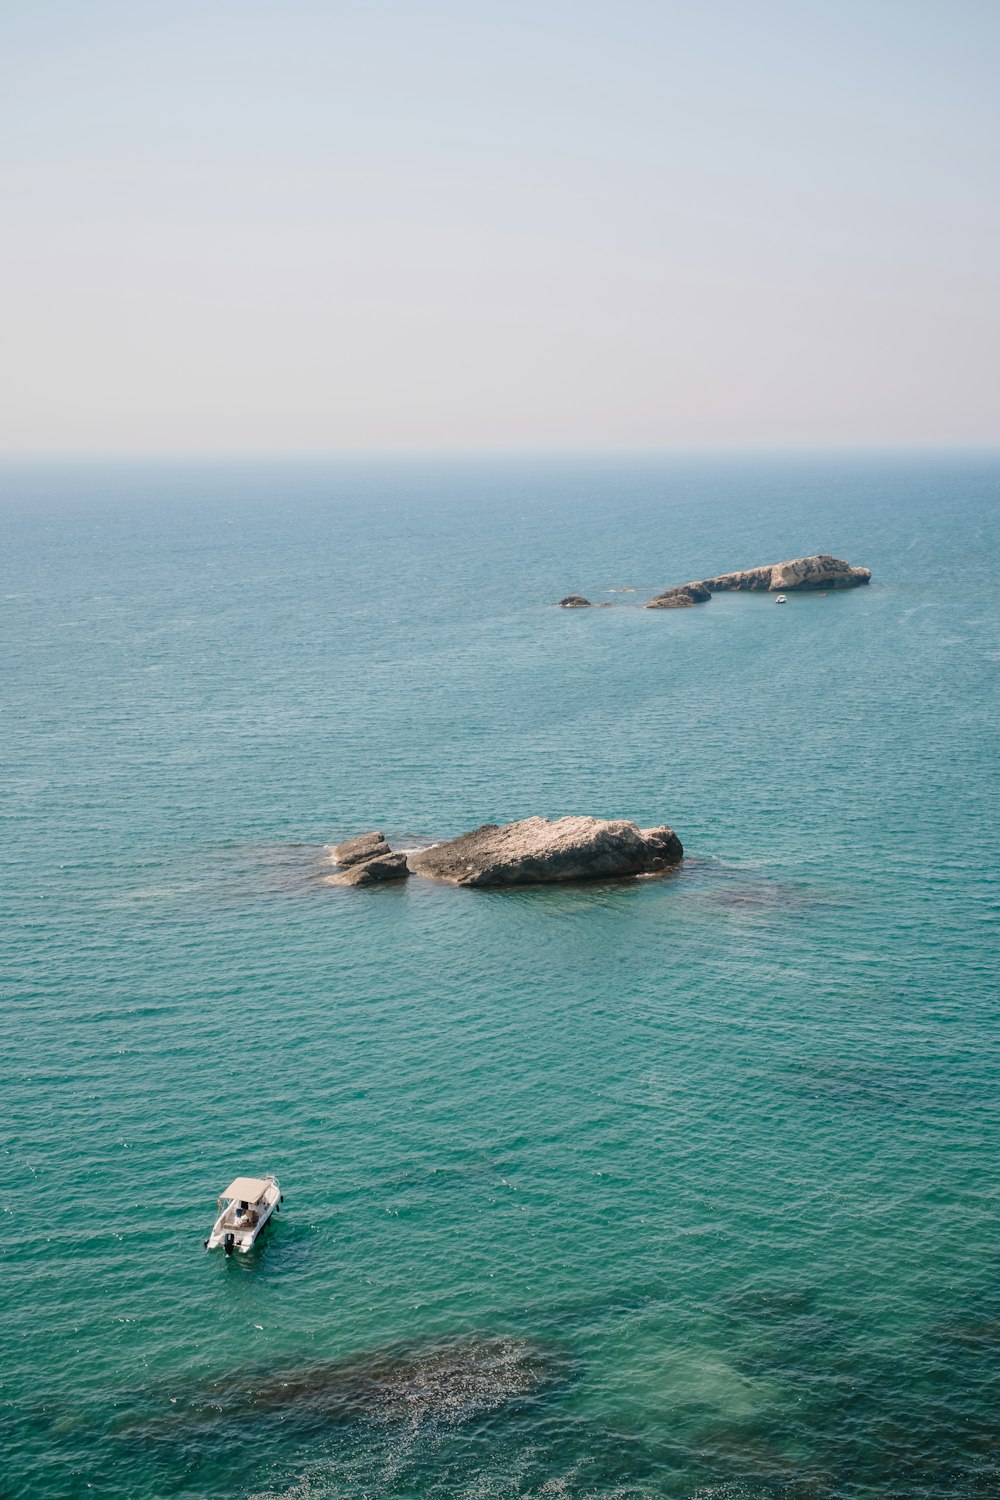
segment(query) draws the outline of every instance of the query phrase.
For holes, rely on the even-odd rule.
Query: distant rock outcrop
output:
[[[382,832],[372,832],[347,841],[333,848],[333,860],[339,868],[330,878],[330,883],[347,886],[364,885],[408,877],[409,872],[405,854],[392,851]]]
[[[828,590],[850,588],[868,584],[871,578],[871,569],[856,566],[827,554],[818,554],[769,565],[719,575],[704,580],[704,586],[711,592],[733,590],[788,592],[799,590]]]
[[[698,603],[708,601],[711,597],[711,591],[702,583],[690,583],[669,589],[649,601],[645,607],[651,609],[667,609],[692,607]]]
[[[591,601],[583,596],[572,594],[564,598],[559,601],[559,607],[566,608],[602,608],[611,607],[609,602],[605,601],[597,602]]]
[[[663,871],[681,862],[684,849],[675,833],[665,826],[645,830],[627,820],[604,820],[583,815],[550,820],[537,816],[505,825],[487,824],[455,839],[409,856],[411,872],[462,886],[501,886],[622,877]]]
[[[868,584],[871,578],[871,569],[855,566],[827,554],[818,554],[774,564],[727,573],[669,589],[650,600],[645,607],[658,609],[683,608],[710,599],[712,592],[733,590],[782,592],[843,589]]]

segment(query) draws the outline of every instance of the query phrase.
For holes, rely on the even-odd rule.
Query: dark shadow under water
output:
[[[402,1343],[334,1360],[268,1368],[236,1369],[172,1399],[168,1412],[154,1395],[161,1414],[126,1425],[129,1438],[169,1442],[176,1437],[189,1446],[195,1431],[209,1447],[277,1420],[284,1430],[305,1434],[332,1425],[356,1424],[404,1427],[410,1433],[472,1422],[507,1406],[527,1404],[566,1381],[570,1363],[564,1352],[515,1336],[485,1335],[420,1344]]]

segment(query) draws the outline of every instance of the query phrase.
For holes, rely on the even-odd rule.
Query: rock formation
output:
[[[356,864],[335,874],[331,879],[332,883],[345,886],[357,886],[406,878],[409,874],[406,856],[400,852],[390,852]]]
[[[621,877],[662,871],[679,863],[683,856],[682,844],[672,830],[666,826],[642,830],[634,822],[578,816],[552,820],[535,817],[505,825],[486,824],[469,833],[408,857],[411,872],[462,886],[500,886]]]
[[[335,847],[332,852],[334,861],[338,866],[345,868],[391,852],[390,847],[383,833],[374,831],[353,838]]]
[[[871,577],[871,569],[853,566],[844,560],[824,554],[799,558],[784,562],[720,575],[704,580],[704,587],[710,591],[743,590],[782,592],[817,589],[827,590],[849,588],[869,584]]]
[[[710,590],[703,583],[690,583],[669,589],[649,601],[645,607],[652,609],[663,609],[693,607],[695,604],[709,600],[711,596]]]
[[[405,878],[409,873],[405,854],[391,851],[390,846],[381,832],[373,832],[357,837],[335,847],[333,851],[333,860],[340,869],[329,878],[331,884],[355,886]]]
[[[645,607],[658,609],[687,607],[708,600],[713,592],[733,590],[788,592],[799,590],[829,590],[856,587],[870,582],[871,569],[855,566],[825,553],[719,575],[700,581],[671,588],[653,598]]]
[[[559,601],[559,606],[563,608],[580,608],[589,607],[596,608],[611,607],[609,603],[605,601],[598,603],[589,600],[583,596],[572,594]]]

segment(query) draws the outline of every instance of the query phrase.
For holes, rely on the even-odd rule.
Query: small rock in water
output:
[[[333,858],[335,863],[343,869],[391,852],[390,847],[383,833],[374,831],[355,837],[333,848]]]
[[[645,607],[651,609],[663,609],[692,607],[698,603],[707,602],[711,597],[710,590],[702,583],[689,583],[668,590],[654,597]]]
[[[359,886],[405,878],[410,874],[404,853],[390,851],[373,858],[357,863],[330,877],[330,883],[345,886]]]
[[[576,594],[572,594],[565,597],[558,602],[561,608],[573,608],[594,607],[591,600]]]
[[[347,841],[333,848],[333,859],[340,868],[326,883],[345,886],[359,886],[405,878],[409,873],[405,854],[393,851],[381,832],[375,831]]]

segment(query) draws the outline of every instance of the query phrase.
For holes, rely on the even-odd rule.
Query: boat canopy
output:
[[[223,1193],[222,1197],[251,1203],[255,1203],[262,1198],[268,1186],[267,1180],[247,1177],[237,1177]]]

